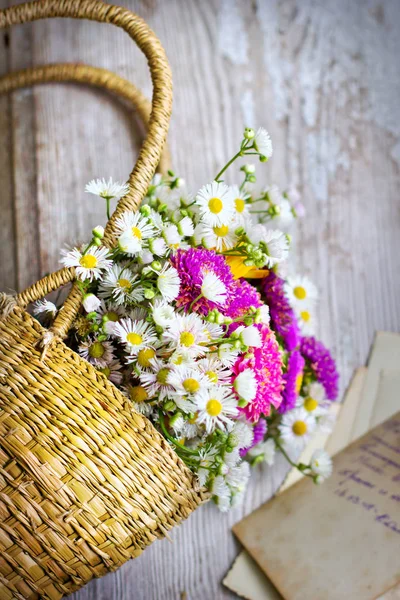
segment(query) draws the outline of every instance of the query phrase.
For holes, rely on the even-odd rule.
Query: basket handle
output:
[[[152,108],[147,136],[143,143],[136,163],[128,179],[129,190],[126,196],[120,200],[105,229],[104,242],[107,247],[112,246],[116,238],[116,220],[120,214],[128,210],[135,210],[146,193],[152,177],[160,160],[162,150],[168,130],[172,106],[172,78],[169,64],[162,45],[154,33],[141,18],[127,9],[112,5],[106,4],[99,0],[41,0],[13,6],[0,11],[0,28],[46,18],[57,17],[86,19],[113,24],[125,30],[146,56],[150,70],[153,86]],[[64,338],[79,309],[82,298],[78,287],[74,285],[62,309],[59,313],[51,329],[51,334]],[[60,278],[65,276],[64,269],[56,273]]]
[[[56,82],[68,82],[81,83],[104,89],[127,101],[136,111],[145,126],[147,126],[151,111],[151,103],[134,84],[110,71],[104,69],[83,64],[63,63],[57,63],[11,72],[0,77],[0,95],[37,84]],[[21,307],[25,307],[29,304],[68,284],[75,279],[75,268],[63,268],[39,280],[15,297],[16,303]],[[166,143],[157,170],[165,175],[172,165],[168,146]]]

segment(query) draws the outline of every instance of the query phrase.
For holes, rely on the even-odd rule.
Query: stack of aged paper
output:
[[[400,407],[400,335],[380,331],[376,336],[367,366],[357,369],[340,410],[335,430],[328,440],[320,433],[306,449],[300,461],[307,462],[315,448],[325,446],[331,455],[340,453],[334,460],[335,471],[331,479],[318,489],[308,480],[298,481],[303,478],[297,470],[292,471],[279,491],[278,496],[234,527],[234,532],[246,548],[239,556],[223,582],[226,586],[248,600],[296,600],[311,599],[338,600],[344,598],[355,600],[385,599],[390,600],[400,599],[400,501],[400,413],[395,416]],[[385,423],[369,434],[370,429]],[[363,439],[352,444],[357,438],[364,435]]]

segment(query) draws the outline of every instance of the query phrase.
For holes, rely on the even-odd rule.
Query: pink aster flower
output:
[[[320,342],[313,337],[303,337],[301,340],[300,352],[305,359],[307,365],[311,370],[315,376],[316,380],[321,383],[325,390],[326,396],[329,400],[336,400],[338,393],[338,382],[339,376],[337,371],[335,362],[328,349]]]
[[[279,413],[284,413],[294,408],[298,397],[301,385],[305,362],[299,351],[297,350],[289,354],[287,369],[283,377],[285,382],[285,386],[282,394],[283,400],[279,408]]]
[[[284,383],[282,373],[282,359],[280,350],[274,334],[267,325],[261,324],[255,325],[261,333],[262,343],[259,348],[251,348],[251,351],[244,355],[239,356],[233,367],[233,371],[234,375],[233,379],[246,369],[250,369],[253,371],[257,384],[256,396],[241,410],[249,421],[254,422],[258,421],[261,414],[268,416],[271,411],[271,406],[277,409],[280,405],[282,401],[282,391]]]
[[[176,303],[178,307],[184,307],[187,311],[193,302],[195,302],[191,311],[206,314],[211,310],[216,309],[221,310],[222,306],[206,298],[202,297],[196,300],[200,296],[205,273],[213,273],[222,283],[225,286],[227,299],[231,296],[235,288],[235,282],[233,278],[232,273],[223,256],[218,255],[213,251],[200,248],[191,248],[187,250],[179,249],[171,259],[171,263],[177,270],[181,281],[180,290]]]

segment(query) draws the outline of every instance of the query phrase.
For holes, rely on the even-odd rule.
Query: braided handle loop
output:
[[[149,185],[159,163],[168,130],[172,106],[172,77],[168,61],[163,48],[155,34],[141,18],[127,9],[104,3],[99,0],[42,0],[13,6],[0,11],[0,29],[13,25],[53,17],[66,17],[84,19],[113,24],[125,30],[147,57],[153,85],[152,109],[150,115],[147,136],[143,143],[136,163],[128,179],[129,190],[126,196],[120,200],[105,229],[104,242],[106,246],[112,247],[116,240],[116,219],[126,210],[135,210],[146,193]],[[79,309],[82,298],[78,288],[75,284],[68,298],[53,325],[52,330],[55,335],[64,338]],[[23,303],[27,297],[33,297],[39,288],[51,290],[55,279],[53,274],[33,286],[16,298]],[[62,269],[56,273],[58,279],[73,279],[74,270]]]

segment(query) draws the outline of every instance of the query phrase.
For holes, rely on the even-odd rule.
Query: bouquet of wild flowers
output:
[[[336,399],[338,377],[334,362],[328,350],[313,337],[316,288],[306,277],[283,277],[282,265],[288,257],[290,242],[288,227],[303,210],[295,189],[282,193],[274,185],[258,195],[251,190],[256,180],[254,165],[243,165],[241,185],[229,187],[221,180],[225,171],[238,157],[256,155],[264,163],[273,154],[270,138],[265,129],[246,129],[239,151],[218,174],[213,182],[206,185],[193,197],[187,194],[184,181],[170,172],[168,177],[156,176],[138,212],[126,212],[118,221],[119,243],[110,251],[102,245],[103,227],[96,227],[88,244],[63,252],[62,264],[75,267],[84,296],[84,313],[78,316],[68,343],[113,382],[139,411],[149,418],[188,466],[196,473],[200,484],[207,487],[222,511],[236,504],[243,494],[251,465],[263,462],[272,465],[276,451],[283,453],[289,461],[317,483],[330,475],[331,460],[322,449],[314,453],[310,464],[296,464],[294,457],[316,429],[332,427],[328,403]],[[85,191],[104,197],[109,217],[111,200],[124,196],[127,188],[111,180],[90,182]],[[47,318],[56,315],[57,307],[48,301],[35,304],[35,313]]]

